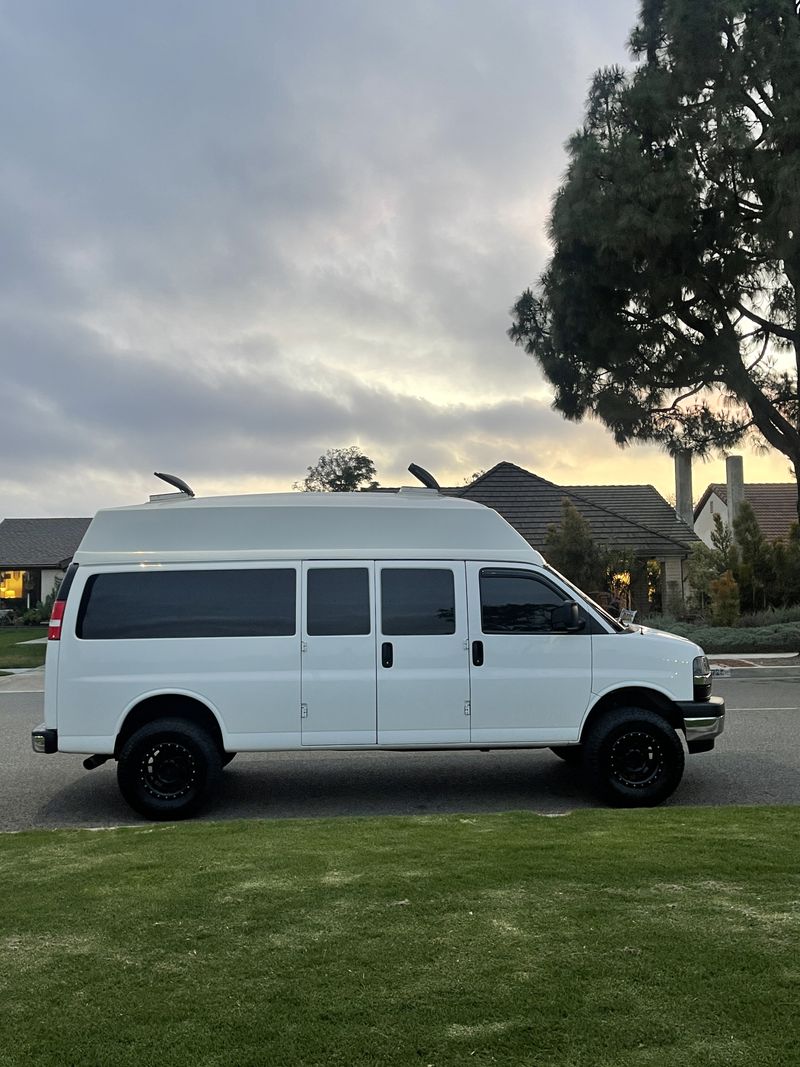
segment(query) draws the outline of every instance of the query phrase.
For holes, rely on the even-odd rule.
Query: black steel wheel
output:
[[[549,750],[566,763],[572,766],[577,766],[581,764],[583,756],[583,749],[581,745],[573,745],[569,746],[551,746]]]
[[[685,760],[683,746],[679,735],[662,716],[648,709],[628,707],[615,709],[603,717],[592,729],[584,745],[585,753],[584,762],[590,782],[599,795],[616,806],[643,807],[660,804],[675,791],[682,778]]]
[[[206,730],[187,720],[176,718],[156,720],[140,728],[124,744],[118,760],[118,784],[125,799],[137,812],[152,820],[183,819],[193,814],[217,785],[221,770],[221,755],[215,743]]]

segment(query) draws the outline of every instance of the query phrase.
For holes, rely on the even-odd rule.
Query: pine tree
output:
[[[560,526],[548,526],[545,541],[545,554],[549,562],[580,588],[589,591],[604,590],[606,585],[606,570],[604,554],[595,543],[590,525],[566,496],[562,501],[562,512]]]
[[[737,578],[742,596],[742,608],[746,611],[754,612],[767,606],[766,590],[774,578],[775,558],[773,548],[764,538],[752,507],[747,501],[742,501],[733,525],[740,556]]]
[[[528,289],[514,306],[510,337],[536,358],[555,389],[554,407],[571,420],[597,415],[621,445],[640,439],[659,442],[672,452],[726,449],[752,434],[788,458],[800,480],[800,411],[797,404],[800,342],[800,17],[795,0],[643,0],[630,44],[638,65],[629,74],[616,67],[597,72],[591,86],[583,128],[569,140],[569,165],[549,219],[553,253],[535,294]]]

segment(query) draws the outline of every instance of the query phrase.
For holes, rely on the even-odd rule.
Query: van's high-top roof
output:
[[[301,493],[199,498],[176,495],[133,506],[101,510],[92,522],[73,560],[78,563],[101,563],[243,560],[270,558],[451,558],[541,562],[541,556],[496,512],[480,504],[460,498],[443,497],[431,490],[413,489],[396,493]]]

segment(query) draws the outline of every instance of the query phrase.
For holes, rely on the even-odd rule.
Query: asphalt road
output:
[[[208,819],[317,817],[346,815],[468,813],[520,810],[557,813],[598,805],[585,788],[579,771],[573,770],[546,750],[498,750],[491,752],[320,752],[240,754],[225,771],[223,788],[203,815]],[[726,730],[713,752],[688,757],[684,780],[669,805],[770,804],[800,804],[800,678],[715,680],[714,691],[724,696],[728,707]],[[0,829],[103,827],[141,823],[118,794],[113,761],[89,773],[83,769],[81,755],[35,755],[30,748],[30,729],[42,720],[42,695],[1,693],[0,698]]]

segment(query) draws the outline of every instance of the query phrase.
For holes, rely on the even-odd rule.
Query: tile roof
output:
[[[628,549],[641,558],[686,557],[691,545],[699,539],[652,486],[559,486],[513,464],[503,461],[468,486],[444,491],[477,501],[495,509],[536,548],[543,549],[548,526],[560,524],[563,498],[567,497],[588,522],[598,543]]]
[[[34,567],[56,567],[72,558],[90,522],[91,518],[29,518],[25,519],[6,519],[0,522],[0,567],[15,569],[26,569]]]
[[[744,483],[744,498],[751,504],[763,536],[769,541],[787,538],[791,524],[798,521],[797,505],[798,495],[797,485],[793,482],[783,483]],[[704,492],[694,510],[695,519],[699,514],[709,497],[714,493],[727,505],[727,483],[710,483]]]

